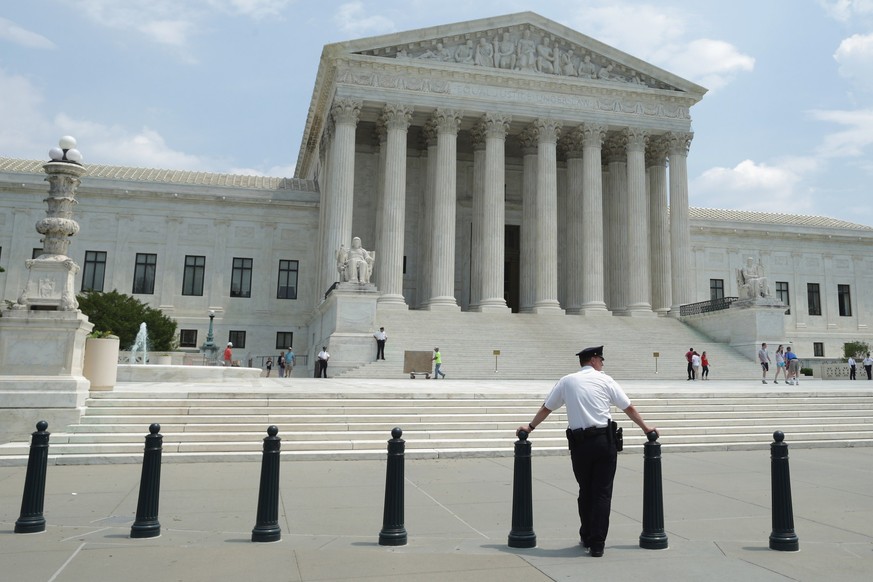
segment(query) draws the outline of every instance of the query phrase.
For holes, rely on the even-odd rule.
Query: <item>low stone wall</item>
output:
[[[209,366],[177,365],[165,365],[119,364],[118,369],[117,382],[177,382],[228,383],[259,378],[262,370],[256,368]]]
[[[849,364],[845,363],[833,364],[822,364],[820,368],[821,372],[821,378],[825,380],[845,380],[849,379],[850,371]],[[863,373],[863,366],[857,366],[856,369],[859,374]]]

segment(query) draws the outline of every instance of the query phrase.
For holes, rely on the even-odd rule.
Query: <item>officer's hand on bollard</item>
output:
[[[519,438],[522,432],[528,434],[531,432],[530,425],[521,425],[523,426],[519,426],[516,430],[516,436]]]
[[[644,431],[644,432],[647,436],[648,434],[653,432],[658,436],[660,436],[659,430],[655,427],[650,427],[652,428],[647,427]]]

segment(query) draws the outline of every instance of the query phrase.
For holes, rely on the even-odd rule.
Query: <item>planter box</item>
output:
[[[119,349],[119,338],[87,338],[85,344],[84,368],[83,375],[91,381],[90,390],[112,390],[116,385]]]

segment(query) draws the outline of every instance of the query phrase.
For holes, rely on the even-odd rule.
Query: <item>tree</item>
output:
[[[843,357],[847,359],[848,357],[863,358],[866,354],[871,352],[871,346],[866,342],[857,341],[855,342],[848,342],[844,343]]]
[[[97,332],[111,332],[119,337],[121,349],[128,349],[133,345],[141,323],[145,322],[147,327],[150,351],[168,351],[173,349],[177,324],[173,319],[163,314],[160,310],[149,307],[135,298],[113,290],[108,292],[89,291],[78,296],[79,308],[87,316]]]

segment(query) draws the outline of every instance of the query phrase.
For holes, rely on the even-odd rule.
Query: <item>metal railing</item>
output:
[[[680,316],[695,315],[728,309],[734,301],[738,300],[738,297],[724,297],[690,304],[680,305]]]

